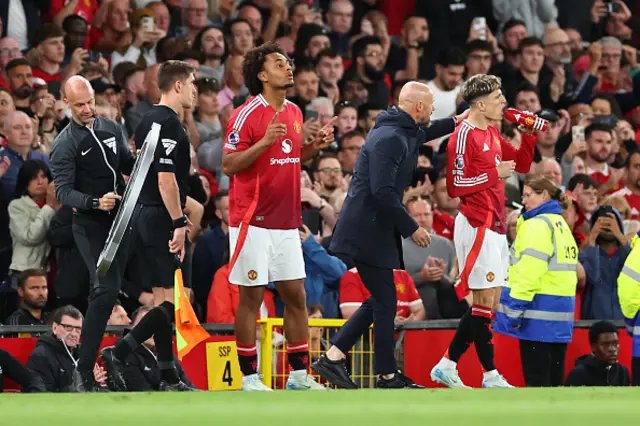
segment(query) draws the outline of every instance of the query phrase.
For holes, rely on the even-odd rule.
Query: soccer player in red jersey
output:
[[[245,82],[252,97],[233,113],[227,124],[227,135],[223,150],[223,171],[231,177],[229,196],[229,230],[231,259],[229,282],[240,286],[240,301],[236,312],[235,327],[238,355],[243,376],[243,390],[266,391],[272,390],[261,382],[257,372],[256,321],[264,296],[265,286],[270,282],[275,282],[277,290],[285,305],[284,325],[287,342],[288,360],[293,370],[287,382],[287,389],[326,389],[307,374],[308,352],[308,323],[304,285],[305,271],[298,229],[302,226],[300,190],[301,163],[310,159],[320,150],[333,143],[333,125],[338,117],[333,118],[324,126],[311,144],[302,146],[303,117],[299,107],[285,99],[286,89],[294,86],[292,63],[282,49],[275,43],[266,43],[247,52],[243,66]]]
[[[513,387],[495,370],[491,326],[492,316],[499,298],[501,287],[507,279],[509,254],[506,232],[504,193],[504,182],[515,170],[521,173],[528,173],[532,162],[537,137],[532,134],[532,130],[520,126],[522,141],[519,149],[514,148],[491,123],[502,120],[506,102],[501,90],[501,79],[490,75],[475,75],[465,82],[461,89],[461,95],[470,106],[470,116],[458,126],[450,138],[447,148],[447,189],[450,197],[460,197],[459,212],[456,218],[454,232],[454,241],[460,269],[460,279],[455,289],[461,299],[472,290],[473,304],[462,318],[447,353],[431,371],[431,379],[452,388],[466,388],[457,373],[457,362],[473,341],[481,364],[484,370],[483,387]]]

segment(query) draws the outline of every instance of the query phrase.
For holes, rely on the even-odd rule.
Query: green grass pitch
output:
[[[452,426],[456,425],[475,426],[582,425],[609,426],[638,424],[640,417],[640,388],[556,388],[558,389],[438,390],[370,390],[315,392],[280,391],[272,393],[221,392],[179,393],[48,394],[0,394],[0,425],[39,424],[50,426],[89,425],[183,426],[202,425],[285,426],[394,425]]]

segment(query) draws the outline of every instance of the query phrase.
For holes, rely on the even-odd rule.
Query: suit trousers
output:
[[[394,353],[394,332],[397,303],[396,289],[392,269],[378,268],[355,261],[355,265],[365,286],[371,295],[356,311],[332,339],[332,343],[339,349],[346,354],[367,331],[373,322],[375,369],[377,374],[389,374],[397,371]]]
[[[567,345],[566,343],[550,343],[525,340],[520,340],[520,352],[525,382],[527,387],[553,387],[562,386],[564,382],[564,368]]]

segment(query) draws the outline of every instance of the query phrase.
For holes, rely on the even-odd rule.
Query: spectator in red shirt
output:
[[[34,36],[34,45],[37,51],[38,63],[33,65],[33,77],[43,79],[47,84],[53,81],[61,81],[61,65],[64,61],[65,53],[64,33],[61,28],[54,24],[47,23],[41,26],[36,32]]]
[[[393,273],[397,296],[397,301],[396,322],[418,321],[425,319],[426,313],[420,297],[417,291],[413,280],[405,270],[394,270]],[[347,319],[351,317],[361,304],[371,296],[370,292],[366,288],[363,283],[356,268],[352,268],[343,275],[340,284],[340,309],[343,318]]]
[[[452,241],[455,221],[455,217],[458,213],[459,198],[451,198],[448,194],[446,186],[446,173],[444,170],[438,174],[434,184],[433,199],[435,208],[433,212],[433,230],[436,234]]]
[[[598,191],[599,195],[611,193],[622,177],[624,171],[611,168],[606,161],[611,156],[613,145],[613,137],[611,129],[607,126],[600,124],[591,124],[585,130],[585,136],[587,144],[586,162],[587,173],[599,186]]]
[[[50,0],[51,5],[48,12],[47,17],[55,24],[59,27],[61,27],[64,20],[69,16],[78,16],[89,22],[93,22],[94,15],[98,9],[98,0]],[[108,1],[103,1],[103,3],[108,3]]]
[[[625,164],[626,174],[626,183],[624,187],[612,195],[623,196],[627,201],[631,210],[631,219],[636,220],[640,219],[640,150],[636,150],[629,153]]]
[[[10,37],[0,38],[0,86],[10,89],[6,79],[6,71],[5,69],[7,65],[11,60],[23,57],[18,41]]]

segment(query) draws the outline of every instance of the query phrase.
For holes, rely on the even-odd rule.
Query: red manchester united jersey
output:
[[[446,213],[443,212],[438,209],[433,209],[433,223],[432,228],[434,232],[438,235],[453,241],[453,234],[455,223],[455,218]]]
[[[345,273],[341,279],[339,293],[339,299],[340,307],[358,307],[367,299],[371,296],[370,292],[366,289],[355,267]],[[406,318],[410,315],[410,307],[421,304],[422,301],[418,293],[413,280],[409,274],[403,270],[394,270],[393,273],[397,296],[397,309],[396,314]]]
[[[515,161],[517,172],[528,173],[532,162],[537,136],[522,133],[520,149],[516,149],[510,143],[503,139],[500,133],[493,125],[484,130],[477,128],[465,120],[456,129],[449,139],[447,150],[447,190],[450,197],[460,197],[459,211],[465,216],[473,227],[485,226],[501,234],[506,234],[504,191],[504,182],[498,176],[496,166],[503,161]]]
[[[229,197],[229,226],[236,227],[244,222],[257,227],[272,229],[295,229],[301,227],[300,175],[301,177],[300,161],[302,142],[302,114],[298,106],[285,99],[283,110],[279,114],[276,122],[286,124],[287,132],[284,137],[280,137],[248,168],[232,176],[230,180]],[[261,94],[250,99],[234,111],[227,124],[227,135],[223,150],[230,153],[244,151],[262,139],[269,124],[276,112],[266,101]]]

